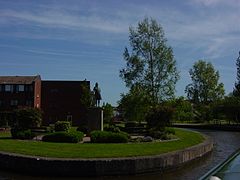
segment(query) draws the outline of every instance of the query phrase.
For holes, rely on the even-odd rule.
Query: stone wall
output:
[[[161,172],[165,170],[173,169],[193,160],[199,158],[212,151],[213,147],[213,143],[211,139],[207,138],[204,142],[198,145],[182,150],[164,154],[160,155],[150,156],[135,157],[123,158],[112,158],[90,159],[72,159],[50,158],[37,157],[29,156],[0,152],[0,168],[19,172],[29,174],[40,176],[46,175],[49,176],[96,176],[119,175],[132,175],[146,173],[157,172]]]

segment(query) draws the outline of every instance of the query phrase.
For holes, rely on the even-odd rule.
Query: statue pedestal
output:
[[[101,130],[102,132],[103,128],[103,109],[99,107],[93,107],[95,108],[91,108],[88,110],[87,117],[87,125],[90,131],[97,130]]]

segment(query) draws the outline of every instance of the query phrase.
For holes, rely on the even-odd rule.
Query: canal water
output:
[[[78,180],[76,179],[83,180],[114,180],[118,179],[131,180],[156,180],[160,179],[167,180],[195,180],[201,177],[211,169],[223,161],[234,152],[240,148],[240,132],[213,131],[205,130],[197,130],[200,132],[209,136],[213,138],[215,146],[213,152],[203,158],[194,161],[178,169],[162,174],[160,173],[144,175],[130,176],[111,177],[89,178],[72,178],[50,177],[35,177],[2,171],[0,169],[0,180],[40,180],[44,179],[49,180]],[[41,174],[41,170],[39,170],[39,174]]]

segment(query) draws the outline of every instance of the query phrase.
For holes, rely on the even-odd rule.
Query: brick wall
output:
[[[38,76],[35,81],[34,84],[34,107],[37,108],[41,108],[41,80],[40,76]]]
[[[80,101],[82,93],[81,94],[82,90],[81,85],[84,83],[86,83],[90,89],[90,82],[88,81],[42,81],[42,99],[41,106],[44,114],[43,115],[43,124],[50,124],[54,123],[59,120],[64,121],[68,119],[68,120],[72,120],[72,124],[75,126],[78,126],[83,118],[86,118],[84,108],[81,106]]]

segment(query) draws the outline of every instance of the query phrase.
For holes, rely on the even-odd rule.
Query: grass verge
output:
[[[36,141],[16,140],[11,139],[9,133],[3,132],[0,133],[0,151],[29,155],[47,157],[70,158],[99,158],[122,157],[132,157],[139,156],[156,155],[164,153],[178,150],[186,148],[200,143],[204,141],[204,137],[199,133],[176,128],[176,135],[180,140],[165,142],[143,143],[112,144],[92,144],[88,143],[82,144],[57,143],[41,142]]]

